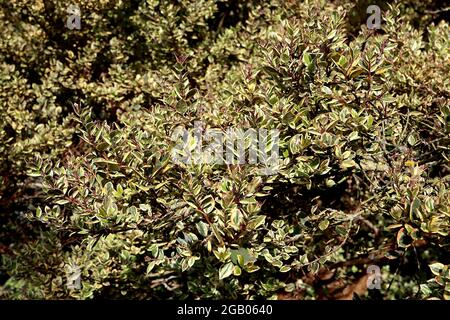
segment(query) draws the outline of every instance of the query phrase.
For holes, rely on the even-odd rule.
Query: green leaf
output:
[[[338,225],[338,226],[335,227],[335,231],[341,236],[346,236],[347,234],[347,230],[343,227]]]
[[[196,224],[196,227],[198,231],[201,236],[206,237],[208,233],[208,224],[201,221]]]
[[[240,266],[244,266],[245,264],[244,257],[242,255],[238,254],[237,255],[237,261]]]
[[[195,261],[199,260],[199,257],[193,256],[192,256],[187,259],[188,267],[191,268],[195,263]]]
[[[248,267],[247,265],[245,269],[248,273],[252,273],[258,271],[260,268],[258,266],[252,265],[248,265]]]
[[[41,176],[41,173],[39,172],[28,172],[28,174],[27,172],[28,176],[33,177],[37,177]]]
[[[309,69],[312,63],[312,59],[309,53],[305,51],[303,55],[302,62],[303,60],[304,65],[308,67]]]
[[[357,131],[353,131],[348,137],[349,141],[357,140],[359,138],[358,133]]]
[[[230,218],[230,223],[231,225],[234,229],[239,230],[242,222],[242,215],[241,211],[237,208],[234,208],[231,213]]]
[[[348,62],[346,57],[345,56],[341,56],[339,59],[338,64],[342,69],[346,67],[347,63]]]
[[[266,216],[260,215],[259,215],[252,218],[247,225],[247,229],[252,230],[258,229],[257,228],[265,223]]]
[[[430,264],[429,267],[432,273],[437,276],[440,275],[441,271],[445,268],[445,265],[441,263],[432,263],[434,264]]]
[[[219,269],[219,278],[220,280],[224,279],[228,277],[232,274],[234,269],[234,265],[230,262],[228,262]]]
[[[96,159],[92,160],[92,163],[106,164],[117,165],[119,164],[117,162],[113,160],[109,160],[101,158],[94,158]]]
[[[156,257],[158,252],[158,246],[156,244],[153,244],[149,247],[148,251],[150,251],[153,257]]]
[[[333,92],[332,91],[329,87],[325,86],[322,86],[322,92],[328,95],[332,95]]]
[[[275,259],[272,263],[273,266],[281,268],[279,267],[282,267],[283,264],[281,260],[277,259]]]
[[[424,284],[420,284],[420,290],[425,297],[431,296],[432,292],[428,285]]]
[[[320,265],[318,262],[312,262],[309,266],[309,270],[314,274],[315,274],[319,271]]]
[[[326,219],[322,220],[319,224],[319,229],[322,230],[322,231],[327,229],[329,225],[329,221]]]
[[[240,202],[242,204],[252,204],[256,203],[256,201],[254,197],[249,198],[241,199]]]
[[[213,223],[211,226],[211,229],[213,233],[217,240],[221,243],[223,242],[223,240],[221,236],[221,233]]]
[[[332,179],[327,179],[326,182],[326,186],[329,187],[334,187],[332,186],[336,185],[335,181]]]
[[[280,268],[280,272],[284,273],[290,271],[291,269],[291,267],[289,266],[283,266]]]
[[[412,146],[414,146],[417,142],[417,140],[414,134],[410,134],[407,139],[407,142]]]
[[[214,210],[215,206],[215,201],[213,197],[209,195],[203,199],[202,204],[203,209],[206,213],[210,213]]]
[[[238,266],[234,266],[233,273],[236,277],[237,276],[241,275],[242,271],[240,267]]]
[[[146,270],[147,275],[153,270],[156,264],[156,261],[153,261],[149,263]]]
[[[55,200],[55,204],[62,205],[69,203],[69,201],[65,199],[61,199],[56,201]]]
[[[189,269],[188,259],[182,259],[181,262],[181,271],[183,272]]]
[[[301,138],[303,137],[300,135],[296,135],[292,137],[289,142],[289,149],[292,154],[298,154],[302,149]]]
[[[356,166],[356,164],[354,160],[350,159],[347,159],[341,162],[341,168],[346,169],[351,168]]]
[[[39,206],[36,210],[36,216],[37,218],[41,218],[42,214],[42,210]]]
[[[337,30],[335,29],[332,30],[332,32],[331,30],[327,36],[327,39],[330,40],[334,38],[334,36],[335,38],[337,34]]]

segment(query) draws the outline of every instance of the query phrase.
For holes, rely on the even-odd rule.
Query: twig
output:
[[[397,267],[393,277],[389,284],[389,285],[386,291],[389,291],[399,271],[402,264],[403,264],[405,255],[407,250],[405,248],[405,250],[402,255],[401,258],[401,260],[398,266]]]
[[[429,10],[425,10],[424,12],[426,13],[435,14],[443,12],[450,11],[450,7],[449,7],[447,8],[446,8],[438,10],[433,10],[435,11]]]

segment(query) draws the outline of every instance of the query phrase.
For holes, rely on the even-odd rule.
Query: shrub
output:
[[[346,13],[359,8],[346,1],[267,2],[201,1],[186,0],[173,3],[147,2],[81,1],[82,30],[64,29],[65,9],[61,4],[31,6],[17,0],[2,8],[9,36],[2,41],[2,112],[7,120],[0,141],[3,181],[14,176],[13,192],[27,187],[31,196],[19,196],[18,203],[2,189],[9,227],[3,233],[34,231],[9,246],[2,260],[9,277],[2,294],[11,298],[123,298],[134,299],[195,298],[342,298],[346,285],[362,280],[368,266],[376,265],[382,268],[382,298],[448,298],[449,167],[450,113],[448,23],[443,21],[425,28],[410,5],[391,6],[383,13],[382,30],[369,30]],[[175,132],[185,127],[188,145],[178,151],[181,157],[199,147],[198,130],[261,129],[279,131],[279,160],[271,175],[261,174],[264,164],[175,162],[174,153],[180,142]],[[81,279],[80,288],[67,287],[67,274],[78,269]],[[276,141],[269,139],[261,144],[268,151]],[[19,223],[10,217],[13,210],[25,220]],[[14,19],[21,21],[19,29],[13,27]],[[16,50],[29,42],[27,50]],[[245,146],[252,142],[241,136]],[[204,128],[193,127],[200,120]]]

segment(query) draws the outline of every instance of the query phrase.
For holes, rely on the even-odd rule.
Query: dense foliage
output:
[[[61,1],[0,1],[1,34],[0,45],[0,279],[0,297],[15,299],[64,299],[271,298],[286,299],[401,298],[450,298],[449,241],[450,217],[450,66],[448,9],[438,1],[404,1],[388,4],[383,1],[268,1],[208,0],[148,1],[80,0],[81,29],[67,29],[68,3]],[[204,128],[225,132],[230,128],[279,130],[279,160],[271,174],[262,174],[263,164],[223,164],[174,161],[173,151],[180,142],[174,132],[185,127],[190,141],[188,148],[176,151],[182,156],[197,147],[195,123],[201,122]],[[382,9],[381,29],[368,29],[366,8],[377,3]],[[381,268],[381,289],[367,289],[368,266]],[[81,285],[75,288],[66,285],[71,270],[79,270]],[[267,139],[264,146],[269,149],[274,142]]]

